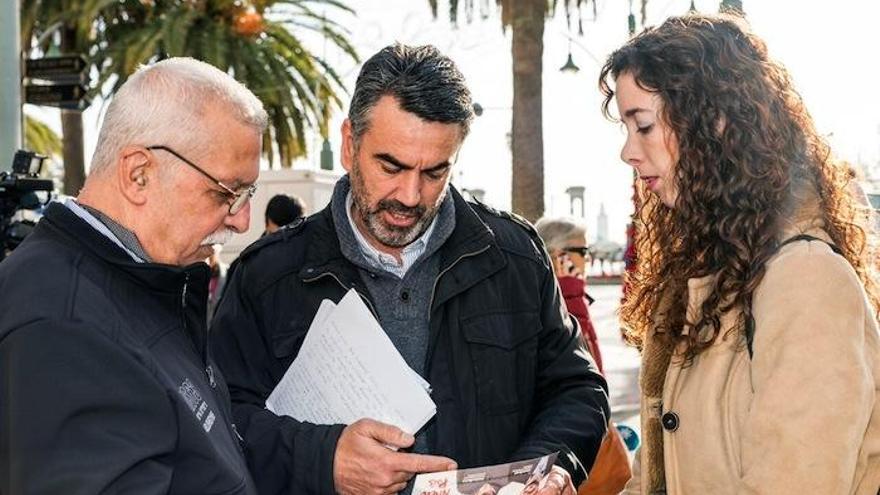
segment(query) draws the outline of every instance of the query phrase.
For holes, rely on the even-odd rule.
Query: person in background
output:
[[[740,18],[693,14],[671,19],[636,36],[610,55],[599,76],[606,116],[622,122],[627,136],[620,157],[638,174],[637,261],[629,294],[620,312],[630,340],[641,348],[641,400],[642,444],[628,494],[828,494],[877,495],[880,484],[880,338],[877,320],[880,298],[868,255],[866,218],[852,195],[850,170],[833,158],[825,138],[818,132],[786,69],[768,55],[767,45]],[[609,108],[615,101],[617,110],[613,118]]]
[[[213,254],[207,259],[207,263],[211,271],[208,290],[207,313],[207,324],[210,325],[217,305],[222,296],[226,283],[229,266],[223,262],[220,256],[223,247],[220,243],[213,246]]]
[[[265,214],[265,229],[263,235],[270,234],[298,219],[303,217],[305,213],[305,206],[302,200],[296,196],[283,194],[277,194],[271,198],[266,207]]]
[[[248,472],[232,416],[227,388],[208,348],[206,304],[210,273],[205,261],[215,246],[248,229],[251,199],[258,176],[262,138],[268,119],[259,99],[224,72],[191,58],[170,58],[138,70],[121,87],[106,110],[88,177],[78,197],[51,203],[32,233],[0,266],[0,494],[255,494],[256,488]]]
[[[588,306],[593,302],[586,291],[586,272],[590,262],[590,250],[588,246],[586,228],[582,221],[571,218],[550,218],[546,217],[539,220],[535,226],[547,249],[568,310],[578,321],[589,350],[600,372],[604,373],[603,363],[596,331],[590,318]]]

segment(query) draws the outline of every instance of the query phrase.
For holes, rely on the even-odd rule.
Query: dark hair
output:
[[[279,194],[272,197],[268,203],[266,208],[265,215],[266,223],[270,220],[276,225],[280,227],[288,224],[304,215],[304,205],[302,200],[296,196]]]
[[[673,168],[678,197],[672,210],[639,185],[636,243],[636,268],[628,280],[632,289],[620,311],[631,342],[640,345],[647,329],[660,325],[658,334],[673,346],[685,341],[687,360],[713,345],[721,329],[721,315],[734,308],[740,310],[739,320],[732,330],[744,335],[753,295],[765,272],[765,263],[774,253],[785,222],[807,212],[824,220],[824,228],[861,279],[875,309],[880,308],[874,282],[869,273],[866,244],[866,227],[848,189],[849,170],[831,158],[829,146],[818,132],[787,71],[768,56],[766,45],[736,17],[693,14],[669,19],[658,27],[648,29],[611,54],[600,73],[599,86],[604,95],[603,112],[610,118],[609,106],[614,96],[608,78],[630,73],[641,88],[659,96],[662,103],[659,118],[670,128],[677,142],[678,159]],[[701,306],[697,321],[686,321],[687,279],[716,274],[710,293]],[[665,319],[655,319],[660,307]],[[681,334],[685,326],[696,330]]]
[[[350,121],[355,142],[357,142],[369,126],[369,113],[382,96],[393,96],[403,110],[416,115],[425,121],[460,124],[463,138],[467,135],[473,116],[473,106],[470,92],[466,85],[464,77],[452,61],[433,46],[409,46],[397,43],[381,50],[365,62],[358,76],[348,115]]]

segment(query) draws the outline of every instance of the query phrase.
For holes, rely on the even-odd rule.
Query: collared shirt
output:
[[[145,262],[145,260],[136,254],[130,249],[101,221],[76,202],[74,198],[70,197],[66,197],[60,202],[66,207],[79,217],[85,221],[96,230],[116,244],[121,248],[135,261],[139,263]]]
[[[407,272],[425,251],[437,221],[436,216],[422,235],[417,239],[403,248],[400,254],[401,262],[391,255],[380,251],[375,248],[365,239],[352,217],[353,195],[349,190],[346,200],[346,212],[349,223],[354,234],[361,252],[367,260],[374,267],[389,272],[402,279]]]

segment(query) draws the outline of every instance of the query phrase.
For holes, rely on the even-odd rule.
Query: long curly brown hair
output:
[[[827,142],[820,136],[786,69],[769,58],[765,43],[746,28],[741,18],[695,14],[667,19],[660,27],[648,29],[611,54],[600,74],[599,87],[604,96],[603,113],[614,121],[608,108],[615,96],[608,80],[629,72],[641,88],[659,95],[662,105],[659,118],[675,133],[679,151],[673,174],[678,196],[673,209],[665,206],[639,185],[636,219],[637,268],[627,281],[631,288],[620,311],[628,341],[640,347],[648,329],[654,326],[672,347],[685,342],[684,358],[687,362],[714,343],[721,333],[721,315],[735,308],[740,310],[738,324],[730,331],[744,337],[751,314],[751,299],[764,274],[766,262],[777,249],[785,220],[810,203],[815,204],[828,234],[861,279],[876,312],[880,310],[880,299],[869,269],[865,212],[850,193],[851,170],[832,158]],[[709,295],[701,306],[697,321],[686,321],[687,279],[716,274]],[[682,333],[686,325],[698,330]]]

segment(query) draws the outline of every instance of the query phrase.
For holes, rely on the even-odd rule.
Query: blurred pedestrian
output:
[[[210,270],[210,275],[208,288],[207,311],[207,324],[210,326],[216,307],[224,291],[228,273],[229,265],[222,261],[220,255],[222,251],[222,244],[215,244],[213,247],[213,254],[206,260]]]
[[[591,321],[588,308],[592,301],[586,290],[586,273],[591,261],[590,250],[587,238],[586,226],[581,221],[571,218],[552,218],[546,217],[539,220],[535,226],[547,249],[568,310],[579,322],[583,336],[600,372],[604,373],[603,363],[596,331]]]
[[[848,187],[849,171],[831,159],[828,143],[817,131],[785,68],[768,56],[766,44],[749,30],[741,19],[696,14],[668,19],[659,27],[647,29],[610,55],[599,76],[606,116],[614,99],[627,135],[620,157],[638,172],[640,195],[636,237],[637,261],[629,296],[621,311],[630,339],[642,349],[642,444],[636,476],[628,486],[628,493],[797,494],[807,493],[876,495],[880,484],[880,348],[877,321],[880,299],[866,259],[866,227]]]
[[[264,235],[272,233],[298,219],[305,215],[305,206],[302,200],[298,197],[292,195],[282,194],[277,194],[271,198],[267,205],[265,212],[265,228]]]

